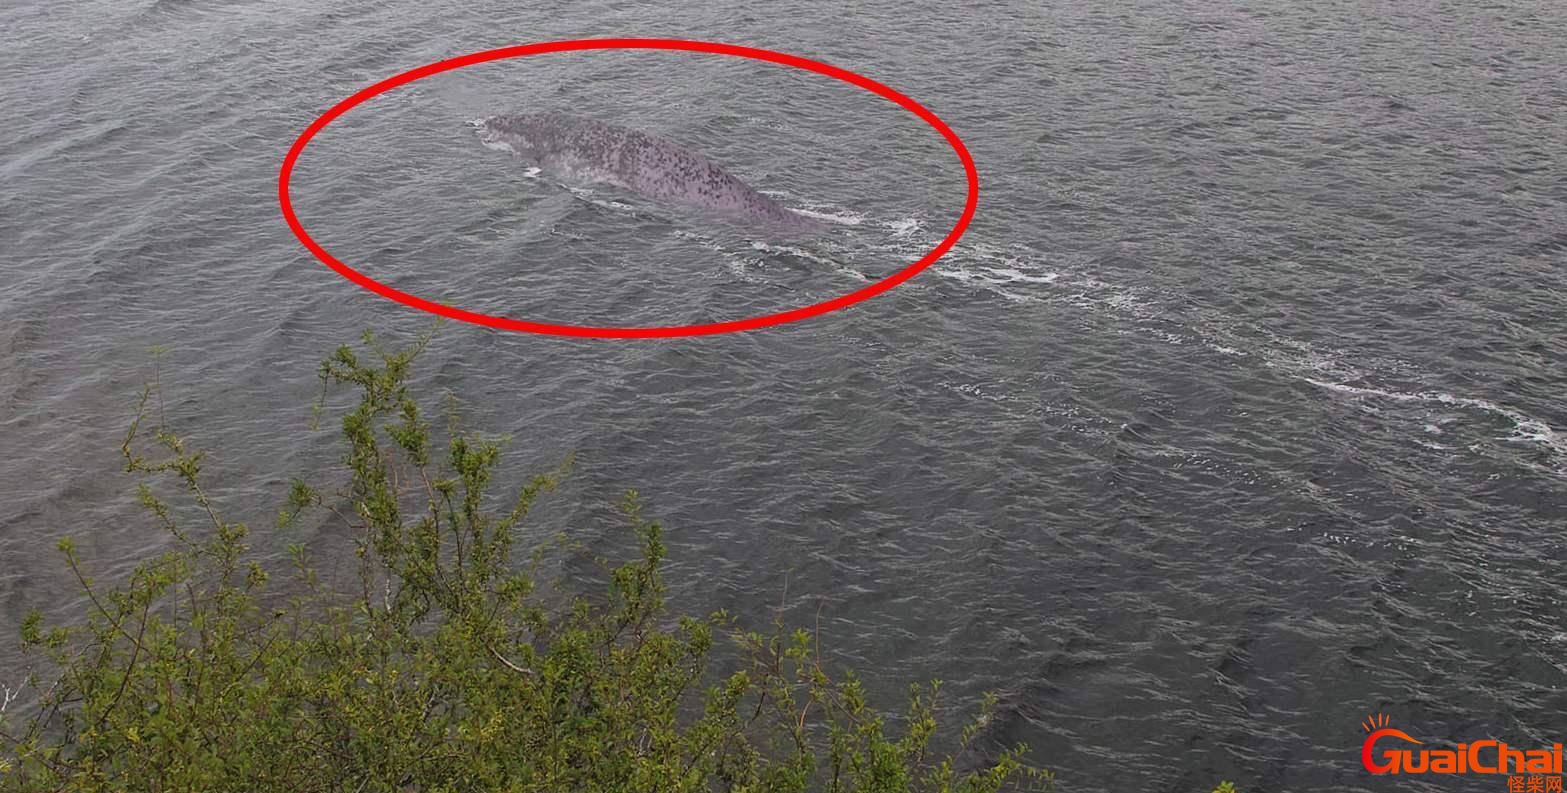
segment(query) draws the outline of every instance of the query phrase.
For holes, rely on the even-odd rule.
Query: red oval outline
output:
[[[330,268],[360,287],[409,306],[452,319],[508,330],[560,336],[611,338],[647,338],[697,336],[743,331],[792,322],[835,311],[877,296],[911,279],[948,252],[967,229],[977,207],[979,183],[976,166],[963,141],[939,117],[909,97],[885,85],[845,69],[793,55],[758,48],[695,40],[648,38],[603,38],[553,41],[511,46],[471,53],[421,66],[375,83],[339,102],[311,123],[296,140],[283,160],[278,185],[280,206],[288,226],[307,249]],[[925,256],[886,278],[840,297],[777,313],[714,323],[676,326],[600,327],[541,323],[483,314],[435,303],[382,284],[339,261],[309,236],[294,211],[288,190],[293,169],[305,146],[326,126],[352,108],[391,89],[439,73],[491,61],[549,53],[602,49],[657,49],[729,55],[780,64],[822,74],[873,92],[918,116],[946,139],[963,164],[969,186],[964,210],[950,232]]]

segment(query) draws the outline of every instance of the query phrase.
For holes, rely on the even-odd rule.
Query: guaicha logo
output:
[[[1389,722],[1386,716],[1378,714],[1360,725],[1370,733],[1362,744],[1361,757],[1364,768],[1374,774],[1425,773],[1448,774],[1476,773],[1497,774],[1562,774],[1563,745],[1557,742],[1551,749],[1517,750],[1500,741],[1486,740],[1457,744],[1455,749],[1432,749],[1386,748],[1387,743],[1379,750],[1376,745],[1380,739],[1393,738],[1415,745],[1423,744],[1402,731],[1384,726]],[[1373,758],[1379,754],[1381,762]]]

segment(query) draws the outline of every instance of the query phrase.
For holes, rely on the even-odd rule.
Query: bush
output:
[[[343,593],[322,582],[302,546],[290,546],[291,570],[270,570],[247,545],[247,525],[226,520],[202,484],[203,457],[157,418],[151,458],[141,452],[156,380],[148,386],[122,448],[128,471],[140,475],[139,499],[171,536],[174,549],[141,565],[117,588],[97,587],[69,539],[59,546],[91,606],[83,624],[48,628],[36,611],[21,626],[24,649],[45,671],[28,678],[36,699],[25,720],[0,718],[0,790],[399,791],[989,791],[1047,786],[1049,774],[1023,763],[1021,745],[967,770],[953,757],[930,757],[938,683],[913,687],[907,713],[896,725],[869,706],[853,674],[828,675],[809,631],[741,632],[726,615],[671,618],[659,569],[665,552],[659,525],[641,519],[632,493],[625,506],[641,555],[607,570],[607,592],[551,602],[538,584],[546,546],[524,555],[512,543],[536,498],[554,487],[566,468],[536,477],[501,511],[486,496],[500,458],[500,445],[450,423],[439,463],[435,435],[407,385],[410,368],[429,337],[403,350],[385,351],[367,334],[362,349],[340,348],[320,367],[324,391],[350,385],[359,397],[342,419],[346,485],[332,493],[295,481],[279,523],[318,510],[352,528],[358,580]],[[732,669],[722,674],[708,668],[720,637],[734,640]],[[173,480],[183,496],[168,502],[149,483]],[[958,735],[961,754],[975,736],[977,721]],[[290,587],[268,588],[279,572],[293,577]]]

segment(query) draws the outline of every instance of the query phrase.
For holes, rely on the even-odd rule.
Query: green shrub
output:
[[[523,554],[512,543],[536,498],[556,485],[565,468],[533,478],[503,510],[486,498],[501,446],[450,422],[443,450],[407,384],[410,368],[429,337],[401,351],[384,351],[366,334],[364,349],[340,348],[322,364],[323,400],[333,386],[357,389],[357,405],[342,417],[345,484],[332,493],[295,481],[279,524],[314,510],[351,529],[358,577],[351,587],[323,583],[302,546],[290,546],[290,569],[269,569],[247,545],[248,527],[225,518],[202,484],[203,457],[148,411],[151,383],[122,448],[128,471],[140,475],[139,499],[173,538],[173,550],[140,565],[117,589],[96,585],[69,539],[59,546],[91,606],[82,624],[49,628],[35,611],[22,625],[23,646],[38,670],[28,679],[36,698],[25,719],[0,713],[0,790],[155,791],[991,791],[1048,786],[1049,774],[1023,763],[1021,745],[972,770],[926,754],[936,730],[937,684],[913,687],[908,712],[896,725],[871,707],[853,674],[828,675],[809,631],[741,632],[726,615],[673,618],[666,609],[660,567],[665,551],[659,526],[640,518],[632,495],[626,510],[641,547],[638,557],[609,568],[605,593],[552,598],[539,586],[546,547]],[[728,672],[710,669],[716,641],[733,638],[735,647]],[[151,485],[172,480],[182,497],[168,502]],[[142,455],[145,427],[156,418],[152,457]],[[973,724],[960,735],[960,753],[977,734]],[[294,578],[290,586],[269,585],[278,573]]]

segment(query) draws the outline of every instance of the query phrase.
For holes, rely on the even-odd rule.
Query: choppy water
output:
[[[426,361],[424,385],[467,397],[475,425],[514,434],[515,458],[548,462],[575,450],[580,468],[549,517],[607,551],[624,543],[601,519],[631,485],[670,527],[678,605],[696,612],[725,606],[758,623],[781,601],[800,623],[817,614],[834,657],[876,670],[878,700],[895,707],[905,681],[942,677],[956,704],[993,687],[1005,695],[990,740],[1030,742],[1068,790],[1196,790],[1222,776],[1253,790],[1501,790],[1496,778],[1374,779],[1359,767],[1360,720],[1375,711],[1429,742],[1498,738],[1529,747],[1567,739],[1563,544],[1567,537],[1566,293],[1567,13],[1559,3],[1328,3],[804,4],[656,8],[608,0],[549,10],[504,3],[20,2],[0,10],[7,45],[0,57],[0,353],[0,629],[9,635],[25,607],[78,608],[52,546],[69,532],[110,576],[164,541],[135,511],[115,453],[154,344],[164,345],[170,417],[205,448],[225,497],[264,528],[288,477],[331,461],[330,433],[304,434],[318,356],[371,326],[397,337],[425,327],[428,317],[360,291],[313,260],[283,226],[275,194],[276,169],[295,134],[336,100],[385,76],[444,56],[527,41],[627,34],[702,38],[780,49],[856,70],[910,94],[944,117],[972,148],[984,183],[978,217],[961,246],[910,284],[846,312],[752,334],[651,342],[568,341],[449,326]],[[955,217],[964,183],[955,157],[926,126],[890,104],[828,79],[733,59],[655,52],[544,56],[449,73],[394,92],[348,114],[304,153],[293,196],[315,237],[370,275],[422,296],[528,320],[624,325],[718,321],[820,301],[895,271],[939,239]],[[611,190],[566,191],[477,145],[463,119],[535,106],[563,107],[685,141],[784,202],[841,221],[818,241],[780,246],[631,201]],[[306,527],[309,541],[330,546],[333,528]]]

